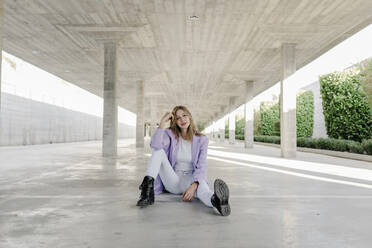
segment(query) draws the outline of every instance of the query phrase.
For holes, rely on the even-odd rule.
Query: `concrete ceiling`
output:
[[[142,79],[145,84],[145,120],[150,122],[151,116],[158,121],[165,111],[170,111],[174,105],[185,105],[189,107],[195,120],[206,123],[212,119],[223,114],[244,103],[244,80],[254,80],[254,96],[270,87],[280,80],[280,47],[283,42],[297,43],[296,50],[297,69],[304,66],[340,42],[371,23],[372,23],[372,0],[191,0],[15,0],[4,0],[3,45],[4,50],[101,97],[103,93],[103,46],[83,31],[88,29],[117,31],[125,34],[120,44],[119,55],[119,105],[136,113],[135,84]],[[198,20],[191,20],[189,16],[199,16]],[[229,106],[230,99],[234,99],[234,106]]]

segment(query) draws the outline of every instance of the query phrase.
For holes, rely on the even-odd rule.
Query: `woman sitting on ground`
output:
[[[165,190],[174,194],[182,194],[182,201],[192,201],[194,197],[198,197],[207,207],[215,207],[221,215],[226,216],[230,214],[229,195],[229,190],[227,184],[221,179],[214,180],[214,192],[212,192],[206,179],[207,164],[206,160],[207,156],[208,142],[208,138],[203,134],[196,130],[191,114],[185,106],[176,106],[171,113],[167,112],[161,120],[159,126],[152,137],[150,145],[152,149],[152,154],[147,166],[146,174],[140,187],[141,194],[136,206],[144,207],[153,204],[155,199],[155,194],[160,194]],[[170,128],[164,128],[170,120]]]

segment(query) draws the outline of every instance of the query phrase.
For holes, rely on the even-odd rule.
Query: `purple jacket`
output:
[[[193,175],[193,181],[199,181],[204,180],[208,182],[206,178],[207,164],[206,159],[209,140],[208,140],[207,136],[198,136],[194,135],[192,140],[191,147],[192,153]],[[170,129],[165,129],[157,128],[154,134],[151,139],[150,147],[156,150],[159,149],[163,149],[167,155],[169,161],[172,167],[174,168],[177,158],[179,144],[177,141],[176,137]],[[159,175],[156,177],[154,186],[155,194],[159,194],[163,192],[164,187]]]

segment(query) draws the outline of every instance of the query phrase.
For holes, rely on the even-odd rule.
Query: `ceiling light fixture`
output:
[[[189,20],[193,20],[192,21],[200,19],[199,18],[199,16],[193,15],[191,16],[189,16]]]

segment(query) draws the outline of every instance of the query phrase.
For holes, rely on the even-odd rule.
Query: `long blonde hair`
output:
[[[180,135],[181,137],[181,130],[179,126],[177,125],[176,120],[176,112],[180,109],[184,111],[189,117],[190,121],[190,124],[188,128],[187,127],[187,131],[185,139],[191,141],[193,137],[193,135],[200,136],[206,136],[200,132],[196,127],[193,121],[192,115],[191,114],[189,110],[184,106],[178,105],[180,106],[175,106],[172,111],[172,113],[173,117],[171,121],[170,128],[176,137],[178,142]]]

